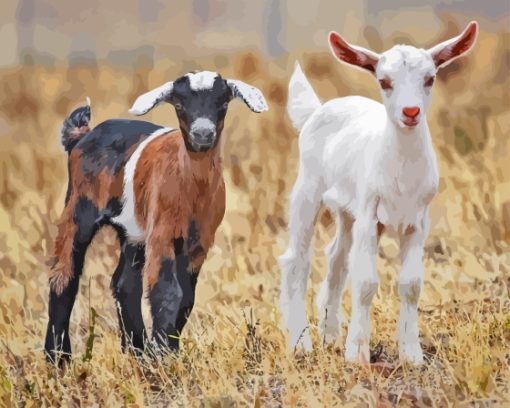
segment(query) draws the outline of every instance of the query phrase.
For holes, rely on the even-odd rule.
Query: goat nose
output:
[[[415,118],[420,112],[420,108],[416,106],[412,107],[404,107],[403,109],[403,113],[406,117],[411,118]]]
[[[193,136],[200,142],[210,142],[213,140],[214,136],[214,131],[210,129],[197,129],[193,131]]]

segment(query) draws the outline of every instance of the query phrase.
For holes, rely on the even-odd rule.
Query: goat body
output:
[[[177,299],[174,312],[190,308],[192,303],[191,286],[208,250],[213,243],[214,233],[223,216],[225,208],[225,191],[221,168],[221,158],[217,147],[205,153],[187,153],[180,130],[172,130],[141,121],[109,120],[99,125],[78,142],[69,155],[70,183],[66,205],[58,230],[55,248],[55,263],[51,271],[50,281],[54,295],[50,300],[50,317],[53,310],[69,303],[74,298],[81,269],[85,250],[99,228],[105,225],[112,225],[118,232],[123,252],[119,266],[123,270],[128,262],[134,270],[127,273],[120,286],[115,278],[119,273],[114,274],[112,288],[117,299],[122,305],[121,313],[130,314],[121,319],[130,339],[123,337],[123,345],[132,344],[142,350],[144,341],[143,322],[134,305],[128,301],[130,294],[121,292],[131,286],[133,296],[142,291],[142,275],[147,277],[149,291],[157,285],[162,263],[173,263],[169,269],[181,280],[188,278],[189,293],[185,297],[181,289],[174,294]],[[132,183],[125,183],[125,174],[132,160],[132,155],[142,146],[133,174]],[[55,345],[54,331],[49,331],[46,341],[48,351]],[[133,207],[129,208],[128,190],[132,185],[136,199]],[[130,225],[138,225],[143,235],[130,236]],[[59,322],[50,320],[50,326],[59,328]],[[69,340],[67,336],[64,340],[64,350]],[[140,259],[133,262],[136,253]],[[136,247],[148,248],[141,251]],[[176,330],[182,330],[182,324]]]
[[[417,305],[424,274],[422,260],[424,242],[429,230],[428,206],[438,189],[438,168],[425,115],[430,99],[436,69],[470,49],[476,39],[477,25],[472,22],[462,34],[427,51],[407,46],[396,46],[380,55],[347,43],[336,33],[330,33],[330,42],[333,52],[340,60],[367,70],[379,79],[384,104],[359,96],[340,98],[321,104],[298,64],[289,83],[288,114],[300,133],[299,140],[300,160],[299,173],[290,198],[289,227],[290,240],[287,251],[280,257],[282,272],[281,305],[286,326],[290,329],[290,346],[302,345],[307,351],[312,345],[307,329],[305,297],[309,268],[310,247],[316,215],[322,202],[336,215],[337,229],[335,239],[326,250],[328,261],[328,272],[317,299],[320,322],[320,333],[328,343],[334,342],[338,336],[340,321],[339,309],[340,297],[348,272],[352,276],[353,294],[353,310],[346,343],[346,360],[367,360],[370,337],[370,305],[379,285],[375,262],[378,240],[384,229],[400,238],[402,269],[399,279],[399,292],[402,299],[399,326],[400,357],[418,364],[423,358],[418,336]]]
[[[242,99],[254,112],[262,112],[268,108],[260,91],[240,81],[222,79],[219,74],[205,71],[187,75],[159,87],[139,97],[130,111],[136,115],[144,114],[163,101],[174,104],[179,120],[180,130],[170,129],[145,121],[117,119],[105,121],[89,132],[90,107],[77,108],[66,120],[62,132],[62,142],[68,154],[69,181],[64,212],[58,227],[54,260],[50,274],[49,320],[45,343],[46,356],[52,361],[63,361],[70,357],[69,320],[77,292],[87,248],[98,230],[106,224],[116,229],[121,245],[121,255],[112,279],[112,288],[117,304],[123,346],[141,352],[148,344],[156,350],[178,349],[180,336],[193,306],[198,275],[225,211],[225,187],[223,178],[220,139],[228,103],[235,98]],[[152,342],[148,343],[141,312],[142,276],[146,279],[153,322]]]

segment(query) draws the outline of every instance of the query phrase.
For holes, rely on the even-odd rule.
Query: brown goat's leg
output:
[[[183,329],[187,322],[193,308],[195,299],[195,294],[196,286],[198,278],[199,270],[194,270],[192,271],[187,270],[182,273],[179,273],[178,276],[179,283],[183,291],[183,295],[177,316],[176,325],[176,329],[179,336],[182,334]]]
[[[175,240],[175,259],[162,257],[160,263],[161,267],[159,273],[158,279],[150,289],[149,296],[153,321],[153,340],[160,349],[178,351],[180,335],[194,304],[197,273],[193,274],[187,251],[183,251],[182,238]]]
[[[144,245],[134,245],[122,240],[122,249],[118,265],[113,275],[111,285],[112,291],[117,303],[117,309],[121,333],[122,345],[124,352],[131,346],[136,353],[143,351],[146,338],[146,334],[141,309],[141,301],[143,292],[142,271],[145,261],[145,249]]]
[[[60,363],[71,358],[71,348],[69,334],[69,322],[76,295],[79,287],[79,280],[82,272],[86,250],[98,228],[96,224],[99,213],[93,202],[85,198],[81,197],[76,199],[70,199],[64,212],[63,220],[60,225],[55,248],[55,262],[52,268],[50,278],[49,309],[49,319],[45,342],[45,350],[47,358],[50,362],[56,362]]]

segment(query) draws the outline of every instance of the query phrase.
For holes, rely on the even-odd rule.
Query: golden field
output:
[[[327,53],[301,53],[266,62],[254,52],[178,64],[167,59],[136,71],[113,66],[54,67],[29,66],[0,70],[0,406],[201,406],[205,407],[340,406],[508,406],[510,399],[510,139],[508,34],[481,33],[476,51],[445,69],[437,79],[428,118],[440,167],[440,190],[431,207],[432,227],[425,251],[426,279],[420,302],[420,329],[427,362],[417,369],[399,364],[396,341],[398,248],[394,242],[383,237],[378,264],[382,282],[373,307],[373,350],[379,350],[378,363],[365,368],[344,363],[342,335],[334,348],[324,348],[318,336],[314,296],[325,273],[324,248],[333,236],[334,225],[326,210],[319,216],[308,299],[315,352],[294,357],[286,347],[285,336],[279,328],[279,270],[276,259],[284,250],[287,240],[286,224],[287,198],[296,176],[298,155],[296,132],[292,129],[285,112],[287,82],[297,57],[322,100],[353,93],[379,98],[376,84],[368,75],[339,64]],[[189,71],[201,68],[219,70],[225,77],[241,79],[262,89],[271,111],[255,116],[240,103],[231,103],[224,132],[224,173],[227,185],[227,212],[200,276],[195,308],[183,334],[181,354],[156,361],[144,358],[141,362],[121,352],[115,308],[108,285],[116,263],[119,251],[113,230],[102,229],[91,246],[70,326],[75,361],[64,372],[46,364],[42,350],[46,322],[48,261],[56,231],[55,224],[62,210],[67,182],[66,157],[60,146],[60,127],[64,118],[89,95],[92,101],[92,124],[114,117],[128,117],[127,109],[138,94]],[[176,117],[169,107],[160,107],[146,117],[154,122],[176,126]],[[85,358],[93,308],[97,312],[91,360]],[[348,289],[343,303],[347,316],[350,310]]]

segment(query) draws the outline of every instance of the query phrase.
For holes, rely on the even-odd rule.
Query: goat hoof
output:
[[[294,350],[298,350],[302,351],[306,353],[311,352],[313,349],[313,345],[310,336],[308,332],[308,329],[307,329],[301,333],[299,337],[295,338],[292,338],[290,342],[290,347]]]
[[[49,364],[58,366],[60,368],[64,368],[68,365],[69,365],[72,359],[72,357],[71,353],[66,353],[61,351],[49,350],[45,350],[45,354],[46,360]]]
[[[424,361],[423,357],[423,353],[419,341],[415,342],[407,343],[400,346],[400,350],[399,352],[401,361],[404,361],[416,366],[422,364]]]
[[[328,324],[327,326],[320,326],[319,331],[320,338],[323,342],[323,344],[327,346],[330,345],[334,345],[339,337],[339,327],[332,327],[332,326]]]
[[[361,342],[347,341],[346,344],[345,355],[344,357],[346,362],[364,365],[369,365],[370,361],[370,353],[369,342],[366,340]]]
[[[329,330],[328,331],[321,333],[321,339],[323,339],[323,341],[324,345],[329,346],[329,345],[333,346],[335,344],[338,337],[338,332],[337,332]]]

